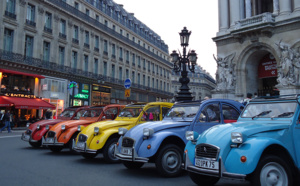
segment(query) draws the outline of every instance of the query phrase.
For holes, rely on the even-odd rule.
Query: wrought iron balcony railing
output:
[[[5,16],[12,18],[16,20],[16,14],[8,11],[5,11]]]

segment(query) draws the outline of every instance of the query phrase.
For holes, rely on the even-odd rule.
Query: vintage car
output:
[[[44,137],[48,131],[50,127],[62,121],[76,119],[76,116],[78,112],[87,107],[77,106],[73,106],[75,107],[70,107],[65,109],[58,117],[58,119],[41,120],[32,124],[27,124],[27,130],[23,133],[22,134],[21,139],[25,141],[29,142],[30,145],[34,147],[40,147],[42,143],[42,137]]]
[[[116,104],[112,104],[105,106],[93,106],[86,109],[80,115],[77,120],[73,120],[65,121],[59,123],[53,126],[48,132],[45,138],[43,138],[42,144],[48,146],[51,151],[56,152],[61,151],[64,147],[68,147],[72,152],[73,141],[79,133],[78,128],[83,127],[95,122],[105,120],[113,120],[124,106]]]
[[[108,121],[95,123],[83,129],[81,133],[78,135],[76,144],[73,149],[81,153],[83,157],[88,158],[94,158],[99,152],[103,153],[103,156],[106,161],[112,163],[120,161],[114,157],[114,146],[117,142],[119,138],[118,130],[121,126],[128,130],[133,127],[147,121],[157,121],[161,120],[170,108],[172,107],[173,103],[163,102],[152,102],[148,103],[139,103],[128,105],[121,111],[117,118],[113,121]]]
[[[119,146],[115,151],[115,156],[122,161],[125,166],[130,169],[134,169],[142,167],[145,162],[155,163],[157,169],[162,176],[169,177],[179,176],[182,171],[181,166],[183,159],[183,153],[185,145],[187,141],[185,137],[185,132],[189,130],[197,131],[200,133],[213,126],[222,123],[233,122],[237,120],[241,111],[240,110],[244,106],[240,103],[232,100],[216,99],[208,99],[210,100],[187,102],[181,102],[174,104],[162,121],[158,122],[147,123],[135,127],[128,131],[123,128],[118,129],[121,136],[118,142]]]
[[[242,112],[236,123],[215,126],[209,129],[200,135],[196,132],[191,131],[187,132],[186,136],[189,141],[185,148],[185,158],[184,169],[188,171],[191,178],[197,185],[214,185],[220,178],[241,179],[246,179],[251,181],[253,185],[258,186],[262,185],[283,186],[299,185],[295,180],[299,178],[300,162],[300,125],[299,121],[300,107],[300,95],[294,95],[292,96],[285,96],[258,98],[252,99]]]

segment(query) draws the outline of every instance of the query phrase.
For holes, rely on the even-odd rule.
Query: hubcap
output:
[[[279,164],[275,162],[270,162],[263,167],[261,171],[260,176],[261,185],[271,186],[275,186],[288,185],[288,177],[286,172],[284,168]]]
[[[114,160],[118,160],[118,159],[114,157],[114,149],[115,151],[114,146],[116,143],[112,143],[109,147],[108,150],[108,154],[110,158],[110,159],[116,161]]]
[[[175,152],[171,151],[169,152],[167,152],[163,157],[163,161],[164,159],[163,164],[165,168],[166,166],[166,168],[171,170],[174,169],[178,166],[179,162],[179,157]]]

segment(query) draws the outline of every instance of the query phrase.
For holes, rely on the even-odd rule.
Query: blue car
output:
[[[238,118],[240,114],[240,110],[244,106],[240,103],[232,100],[216,99],[208,99],[210,100],[180,103],[176,103],[168,112],[162,121],[154,122],[148,122],[134,127],[128,131],[124,128],[120,128],[119,131],[120,138],[115,150],[115,156],[122,161],[125,166],[130,169],[136,169],[142,167],[145,162],[156,163],[156,167],[160,174],[167,177],[172,177],[177,176],[182,172],[181,165],[183,161],[183,152],[187,141],[185,137],[185,132],[191,130],[196,131],[200,133],[215,125],[224,123],[235,122]]]
[[[268,97],[252,99],[242,112],[237,122],[223,125],[217,125],[211,128],[199,135],[197,131],[190,131],[186,133],[186,137],[189,141],[185,148],[184,169],[188,171],[191,178],[197,185],[212,185],[218,182],[219,178],[243,179],[250,180],[254,186],[264,185],[283,186],[299,185],[298,181],[300,166],[300,116],[300,95],[291,95],[289,96]]]

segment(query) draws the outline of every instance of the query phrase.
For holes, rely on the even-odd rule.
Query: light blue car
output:
[[[296,180],[299,178],[300,162],[300,128],[299,119],[300,105],[300,95],[291,95],[289,96],[281,96],[274,98],[258,98],[251,100],[242,113],[236,123],[221,125],[217,125],[207,130],[200,135],[194,131],[188,131],[185,136],[189,141],[185,148],[183,168],[188,171],[191,178],[197,185],[214,185],[221,178],[246,179],[250,180],[254,186],[264,185],[279,186],[284,186],[299,185]]]
[[[183,160],[183,154],[184,148],[187,142],[185,138],[185,132],[189,130],[199,131],[199,133],[215,125],[223,123],[235,122],[239,116],[241,111],[239,110],[244,106],[240,103],[232,100],[216,99],[212,99],[204,101],[198,101],[174,104],[162,121],[154,122],[148,122],[134,127],[128,131],[124,128],[120,128],[119,131],[120,138],[118,142],[118,146],[115,150],[115,156],[122,161],[125,166],[130,169],[134,169],[142,167],[145,162],[155,163],[157,169],[161,175],[168,177],[178,176],[182,171],[181,167]]]

